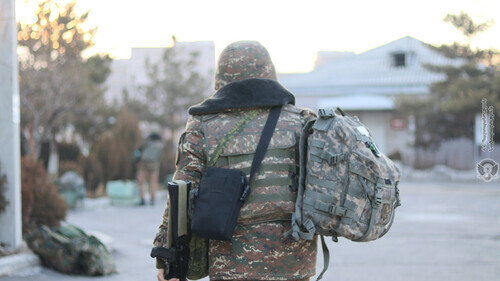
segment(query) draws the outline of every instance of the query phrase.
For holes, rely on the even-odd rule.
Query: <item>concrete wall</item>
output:
[[[478,153],[479,149],[473,145],[472,140],[462,139],[452,140],[444,142],[436,149],[425,149],[412,147],[412,137],[409,131],[408,122],[404,128],[399,129],[391,127],[391,120],[397,116],[391,111],[351,111],[347,114],[358,116],[361,121],[371,132],[380,150],[387,155],[400,152],[403,164],[419,169],[426,169],[431,168],[437,165],[443,165],[453,169],[462,170],[468,170],[475,169],[478,162],[483,159],[490,158],[500,163],[500,144],[495,145],[495,149],[490,153]],[[307,107],[317,111],[318,106],[316,104],[317,100],[312,98],[306,99],[299,97],[297,99],[297,106],[302,107]]]
[[[411,164],[416,168],[420,168],[424,169],[431,168],[436,165],[444,165],[451,168],[459,170],[468,170],[475,169],[478,162],[486,158],[492,159],[498,163],[500,160],[500,145],[496,143],[494,150],[491,152],[479,152],[479,148],[474,145],[472,140],[464,139],[459,139],[455,140],[451,140],[443,143],[436,150],[430,149],[415,149],[415,156]]]
[[[0,109],[0,163],[2,173],[5,174],[8,182],[4,194],[9,203],[5,211],[0,214],[0,242],[7,244],[10,247],[16,249],[20,246],[22,240],[21,221],[21,198],[20,175],[20,102],[18,83],[18,68],[16,52],[17,42],[17,29],[15,19],[14,0],[0,0]]]
[[[410,136],[408,132],[407,128],[397,129],[391,127],[391,121],[395,116],[392,111],[364,111],[360,112],[348,112],[348,114],[357,116],[364,125],[370,130],[377,145],[384,154],[389,155],[398,152],[404,155],[408,155],[412,152],[408,145]]]

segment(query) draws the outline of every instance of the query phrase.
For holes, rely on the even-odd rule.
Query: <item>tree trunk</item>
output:
[[[58,151],[57,148],[57,144],[54,138],[52,136],[49,143],[50,151],[48,164],[47,171],[48,176],[51,181],[55,181],[58,177],[59,161]]]
[[[29,153],[28,154],[28,159],[30,163],[36,163],[37,160],[39,155],[39,147],[35,138],[34,131],[34,125],[32,122],[28,127],[28,134],[27,136]]]

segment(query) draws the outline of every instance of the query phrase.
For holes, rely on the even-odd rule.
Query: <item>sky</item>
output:
[[[77,0],[77,8],[81,11],[91,10],[88,21],[89,27],[97,27],[98,31],[94,39],[95,45],[90,53],[109,53],[117,59],[130,57],[131,47],[167,47],[172,45],[171,35],[175,35],[178,41],[213,41],[216,48],[216,57],[229,43],[240,40],[256,40],[262,43],[269,51],[278,71],[282,73],[305,72],[312,70],[318,51],[347,51],[359,53],[375,48],[406,36],[411,36],[427,43],[438,45],[463,40],[461,34],[450,24],[442,20],[448,14],[457,14],[461,11],[467,12],[478,22],[493,20],[496,24],[477,38],[477,45],[482,48],[493,47],[500,49],[500,0],[421,0],[417,1],[393,0],[354,0],[348,1],[328,0],[245,0],[145,0],[135,1],[113,0]],[[29,22],[32,18],[35,0],[16,0],[17,21]]]

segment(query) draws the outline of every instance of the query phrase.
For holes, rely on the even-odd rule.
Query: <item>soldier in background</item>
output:
[[[161,137],[158,133],[151,133],[146,139],[144,143],[136,150],[135,155],[138,162],[137,165],[138,168],[137,173],[137,181],[139,189],[139,193],[141,200],[139,204],[141,205],[145,205],[144,186],[147,181],[150,197],[150,204],[154,206],[155,198],[155,194],[157,189],[158,183],[160,163],[164,144],[163,143]]]
[[[238,223],[231,242],[215,240],[209,241],[209,280],[307,280],[315,274],[317,247],[316,239],[295,241],[290,238],[285,238],[284,233],[290,230],[291,215],[294,210],[295,204],[298,173],[298,141],[303,125],[315,116],[312,111],[298,108],[294,105],[295,97],[278,82],[274,66],[267,51],[260,43],[252,41],[242,41],[233,43],[226,47],[219,57],[215,79],[215,92],[211,97],[189,109],[190,116],[179,144],[174,180],[192,181],[192,187],[198,186],[209,159],[220,141],[249,110],[259,108],[264,109],[225,148],[215,166],[242,170],[248,174],[259,138],[268,116],[269,108],[282,105],[283,108],[265,158],[251,185],[251,192],[240,212]],[[166,247],[167,209],[155,240],[155,246]],[[158,280],[163,281],[163,261],[157,260]]]

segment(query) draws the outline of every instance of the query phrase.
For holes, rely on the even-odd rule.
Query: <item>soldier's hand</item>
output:
[[[168,281],[164,279],[164,269],[158,269],[157,276],[158,281]],[[175,278],[171,279],[167,280],[169,281],[179,281],[179,279]]]
[[[160,281],[167,281],[164,278],[164,269],[158,269],[157,276],[157,280]]]

